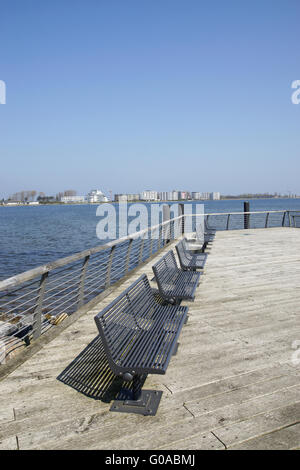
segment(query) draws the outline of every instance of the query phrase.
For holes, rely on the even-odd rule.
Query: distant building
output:
[[[60,198],[60,202],[65,203],[79,203],[86,202],[86,200],[85,196],[63,196]]]
[[[127,202],[127,194],[115,194],[114,197],[114,201],[117,202]]]
[[[192,192],[192,199],[195,200],[201,200],[201,193],[199,192]]]
[[[183,200],[187,200],[188,198],[188,192],[186,191],[180,191],[179,194],[179,199]]]
[[[138,193],[135,193],[131,194],[127,194],[127,201],[130,202],[139,201],[140,199],[140,195]]]
[[[89,203],[93,203],[108,202],[108,198],[99,190],[95,189],[89,192],[87,196],[87,200]]]
[[[128,201],[128,197],[127,194],[115,194],[114,198],[115,202],[126,202]]]
[[[114,197],[114,201],[117,202],[130,202],[139,201],[140,199],[140,197],[138,193],[133,193],[135,194],[115,194]]]
[[[210,193],[210,199],[213,200],[220,200],[220,192],[214,192]]]
[[[167,198],[168,193],[165,191],[163,192],[159,192],[158,195],[159,200],[164,201],[168,200],[168,196]]]
[[[140,193],[140,199],[146,201],[157,201],[158,199],[158,192],[156,191],[150,190],[146,190]]]
[[[175,190],[171,191],[166,191],[158,193],[158,196],[160,200],[165,201],[177,201],[178,199],[178,191],[174,191]]]

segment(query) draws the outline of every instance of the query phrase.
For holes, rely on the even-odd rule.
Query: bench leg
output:
[[[133,379],[132,392],[132,396],[133,400],[139,400],[141,396],[142,390],[141,392],[142,386],[142,376],[136,375],[135,375]]]
[[[147,390],[142,390],[144,375],[134,375],[132,383],[132,391],[125,389],[121,390],[120,394],[120,398],[114,401],[109,411],[120,412],[135,413],[145,415],[155,415],[157,411],[163,391]]]

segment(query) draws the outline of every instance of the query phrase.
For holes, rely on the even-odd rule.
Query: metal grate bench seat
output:
[[[186,245],[188,240],[183,239],[176,245],[176,249],[178,256],[181,268],[184,270],[190,270],[194,271],[197,269],[203,269],[207,258],[207,254],[203,253],[195,254],[188,250]]]
[[[199,283],[201,273],[190,271],[184,271],[177,266],[176,260],[173,251],[170,251],[165,255],[152,267],[158,287],[160,296],[167,302],[176,303],[180,302],[182,300],[188,300],[193,301],[194,299],[196,289]]]
[[[102,339],[109,365],[114,374],[118,375],[128,382],[132,382],[132,392],[126,390],[126,399],[114,401],[111,411],[132,412],[148,415],[156,413],[162,392],[141,390],[143,379],[147,374],[165,374],[172,355],[176,351],[178,337],[187,317],[188,307],[169,305],[161,305],[156,301],[147,277],[143,275],[102,311],[95,316],[95,321]],[[121,396],[125,393],[123,389]]]

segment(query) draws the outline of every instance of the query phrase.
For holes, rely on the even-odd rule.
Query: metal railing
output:
[[[27,345],[38,338],[61,319],[71,315],[107,289],[164,247],[171,241],[181,236],[190,224],[187,217],[192,217],[192,228],[194,232],[197,218],[205,216],[208,223],[217,230],[231,230],[245,228],[263,228],[285,226],[296,227],[295,219],[300,220],[300,213],[285,211],[273,211],[221,213],[182,215],[130,235],[38,267],[2,281],[0,281],[0,363],[8,344],[10,352],[19,347],[21,342]],[[3,335],[3,325],[8,331]]]
[[[260,211],[242,212],[220,213],[205,214],[207,222],[213,226],[217,230],[234,230],[248,228],[259,228],[284,227],[289,227],[296,226],[293,221],[295,217],[300,217],[300,211],[278,210],[274,211]]]
[[[182,223],[182,215],[175,218],[130,235],[55,261],[20,274],[0,282],[0,336],[3,325],[7,327],[7,334],[0,338],[0,365],[4,358],[1,349],[5,350],[9,346],[9,353],[19,346],[20,340],[25,341],[27,345],[56,324],[61,319],[72,314],[136,268],[176,237]]]

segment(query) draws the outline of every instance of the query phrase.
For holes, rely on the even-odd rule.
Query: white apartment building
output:
[[[210,193],[210,199],[213,200],[220,200],[220,192],[214,192]]]
[[[178,191],[174,191],[175,190],[171,191],[167,191],[161,192],[159,194],[159,199],[165,201],[177,201],[178,199]]]
[[[87,196],[87,200],[89,203],[93,203],[108,202],[108,198],[99,190],[95,189],[89,192]]]
[[[146,190],[140,193],[140,199],[146,201],[157,201],[158,199],[158,192],[156,191],[150,190]]]
[[[206,192],[202,192],[201,195],[201,200],[209,200],[210,198],[210,193]]]

